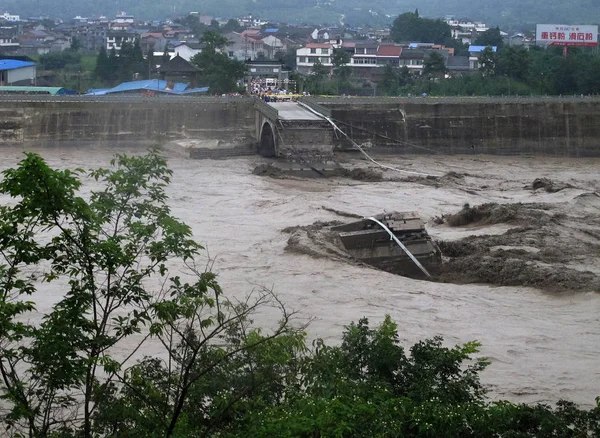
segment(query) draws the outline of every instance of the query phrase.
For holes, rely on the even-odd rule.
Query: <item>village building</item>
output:
[[[35,84],[36,78],[36,64],[32,62],[10,59],[0,60],[0,86],[19,85],[31,85]]]

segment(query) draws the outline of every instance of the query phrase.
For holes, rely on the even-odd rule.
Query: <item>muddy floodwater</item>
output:
[[[289,309],[298,310],[299,321],[313,319],[308,328],[309,338],[322,337],[333,343],[339,340],[343,326],[364,316],[376,324],[388,313],[399,324],[402,341],[407,345],[426,337],[443,335],[449,345],[478,339],[483,345],[482,353],[492,361],[482,376],[493,400],[503,398],[520,402],[555,402],[563,397],[589,407],[600,393],[600,294],[598,290],[600,230],[597,221],[600,216],[600,160],[528,157],[440,156],[379,157],[386,164],[410,171],[431,174],[431,179],[390,171],[382,172],[382,181],[362,181],[349,178],[313,179],[273,178],[251,174],[255,166],[268,162],[256,157],[218,161],[193,161],[173,155],[169,161],[175,177],[168,190],[174,214],[192,226],[195,238],[207,248],[225,292],[243,295],[259,285],[272,287]],[[446,244],[441,246],[459,257],[452,272],[445,272],[441,282],[419,281],[390,274],[362,265],[305,251],[290,250],[288,227],[311,225],[318,221],[349,220],[339,213],[369,216],[383,212],[416,210],[427,223],[428,232]],[[115,148],[56,148],[37,151],[53,166],[63,168],[107,166]],[[449,224],[442,217],[459,212],[465,203],[475,206],[487,203],[534,205],[505,218]],[[58,286],[36,296],[40,310],[45,311],[61,296]],[[2,149],[1,170],[16,164],[22,155],[19,149]],[[368,167],[358,156],[341,157],[346,166]],[[554,187],[531,187],[535,178],[549,178]],[[267,315],[258,315],[257,323],[267,325],[272,322]],[[487,257],[500,250],[502,258]],[[475,278],[467,275],[472,265]],[[84,190],[95,187],[89,181]]]

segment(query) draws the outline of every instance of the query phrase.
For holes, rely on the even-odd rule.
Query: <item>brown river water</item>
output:
[[[490,390],[490,398],[523,402],[555,402],[563,397],[589,407],[600,394],[600,295],[597,291],[549,292],[532,288],[495,286],[477,284],[457,285],[414,280],[339,261],[286,252],[285,248],[289,235],[281,232],[286,227],[311,224],[316,221],[345,220],[329,209],[368,216],[386,211],[418,210],[433,237],[451,240],[475,234],[502,234],[510,228],[506,223],[483,227],[452,228],[434,225],[430,219],[441,214],[457,212],[464,204],[531,202],[568,203],[581,194],[600,190],[599,174],[600,160],[526,157],[448,156],[381,157],[383,162],[408,170],[442,175],[450,171],[466,173],[464,185],[435,186],[399,181],[367,182],[348,179],[275,179],[253,175],[252,168],[265,161],[258,157],[226,160],[189,160],[173,154],[169,162],[174,172],[173,184],[168,189],[173,213],[192,227],[195,238],[206,247],[225,293],[244,295],[258,286],[272,287],[289,309],[299,311],[298,322],[313,319],[307,329],[310,338],[321,337],[333,343],[339,341],[344,326],[364,316],[376,324],[388,313],[398,323],[402,341],[407,346],[423,338],[442,335],[449,346],[477,339],[483,344],[482,353],[492,361],[481,377]],[[53,166],[63,168],[107,166],[116,148],[57,148],[36,150]],[[571,184],[571,188],[552,193],[524,189],[534,178],[543,176]],[[39,311],[45,311],[60,297],[61,287],[52,286],[36,296]],[[1,170],[15,165],[22,156],[20,149],[2,150]],[[267,325],[273,321],[269,315],[258,314],[255,323]],[[348,164],[366,166],[353,156]],[[87,182],[84,192],[94,187],[94,183]],[[144,353],[152,354],[151,347]]]

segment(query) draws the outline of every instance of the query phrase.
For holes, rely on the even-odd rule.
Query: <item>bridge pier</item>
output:
[[[260,155],[268,157],[276,157],[291,161],[310,162],[320,162],[330,160],[333,155],[333,128],[324,118],[317,115],[295,103],[288,102],[274,103],[268,103],[258,100],[255,105],[256,113],[256,137],[258,141],[258,151]]]

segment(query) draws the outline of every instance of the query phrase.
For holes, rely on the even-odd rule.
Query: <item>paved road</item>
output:
[[[268,104],[277,110],[279,114],[279,118],[283,120],[322,120],[322,118],[298,104],[293,102],[269,102]]]

